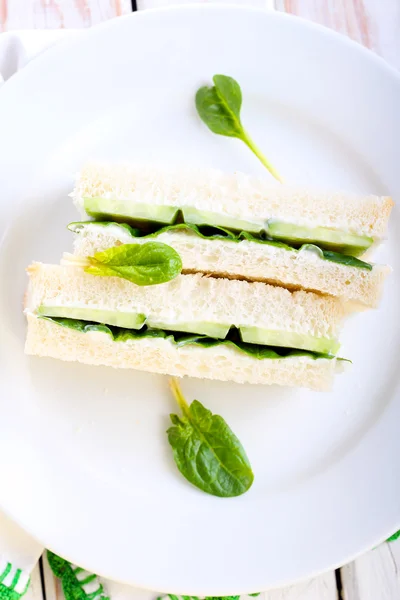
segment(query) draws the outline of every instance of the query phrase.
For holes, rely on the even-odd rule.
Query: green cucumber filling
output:
[[[87,214],[95,218],[101,218],[105,216],[111,217],[117,221],[122,221],[131,220],[141,222],[141,221],[167,224],[175,222],[178,216],[179,209],[171,206],[151,205],[143,203],[138,203],[126,202],[114,199],[96,198],[85,198],[84,203],[84,207]]]
[[[352,256],[357,256],[366,252],[373,242],[373,238],[362,236],[324,227],[309,228],[290,224],[273,220],[268,221],[267,233],[274,239],[286,241],[295,246],[310,243],[315,243],[325,250],[329,250]]]
[[[372,265],[359,259],[354,256],[328,250],[324,250],[316,245],[309,243],[303,244],[296,248],[286,243],[272,240],[267,238],[265,234],[255,235],[246,231],[237,232],[235,233],[226,228],[213,226],[202,226],[183,223],[179,223],[156,228],[153,232],[149,233],[125,223],[117,223],[113,221],[87,221],[69,223],[68,228],[72,231],[79,234],[84,232],[86,228],[90,228],[94,226],[107,227],[117,227],[121,228],[135,238],[141,237],[151,239],[155,238],[162,233],[166,232],[185,231],[189,233],[195,234],[205,239],[221,239],[235,243],[245,240],[257,243],[266,244],[281,248],[288,251],[295,252],[309,251],[314,253],[321,258],[328,261],[368,270],[372,270]]]
[[[94,323],[107,326],[113,326],[123,329],[140,330],[144,327],[147,329],[169,331],[204,336],[214,339],[224,340],[233,338],[245,343],[275,347],[281,347],[305,350],[322,354],[335,355],[340,347],[336,339],[292,332],[275,330],[252,326],[243,326],[235,327],[228,323],[223,324],[210,322],[178,322],[156,321],[141,314],[129,312],[96,309],[85,307],[52,306],[40,305],[37,310],[37,316],[63,318]]]
[[[231,330],[226,339],[220,340],[204,335],[195,335],[145,327],[140,330],[133,330],[96,323],[84,320],[64,318],[40,316],[44,319],[65,327],[75,330],[83,334],[97,332],[104,333],[110,336],[114,342],[125,342],[129,340],[137,340],[145,338],[160,338],[168,340],[178,347],[189,345],[196,345],[206,348],[221,345],[225,345],[257,359],[277,359],[304,356],[314,359],[334,359],[332,355],[288,348],[268,346],[243,342],[235,331]]]
[[[130,201],[96,197],[84,198],[84,209],[89,216],[100,220],[111,219],[117,222],[137,223],[147,227],[155,224],[174,225],[180,222],[200,226],[208,226],[227,229],[234,232],[245,232],[272,240],[280,240],[296,248],[306,243],[315,244],[323,249],[353,256],[358,256],[364,253],[373,243],[373,238],[349,233],[325,227],[307,227],[272,219],[266,221],[262,219],[246,220],[210,211],[202,211],[192,207],[179,207],[140,203],[134,203]]]
[[[294,332],[277,331],[267,330],[263,328],[246,326],[239,328],[240,335],[243,342],[254,344],[265,344],[269,346],[283,346],[291,348],[308,350],[323,354],[335,355],[339,349],[340,345],[337,340],[323,337],[318,338],[311,335],[301,334]]]

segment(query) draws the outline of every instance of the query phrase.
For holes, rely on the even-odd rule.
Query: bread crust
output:
[[[386,196],[360,195],[338,191],[323,190],[291,185],[271,184],[269,179],[250,176],[239,172],[232,174],[210,169],[169,169],[137,164],[109,164],[94,163],[86,165],[78,175],[72,197],[83,215],[83,198],[88,197],[98,197],[179,207],[195,207],[202,211],[209,211],[251,221],[275,219],[308,227],[326,227],[380,239],[385,238],[388,220],[393,204],[392,198]]]
[[[119,277],[99,277],[86,273],[81,267],[76,267],[36,263],[30,270],[30,288],[31,308],[33,312],[40,306],[76,307],[124,313],[144,314],[148,323],[154,327],[168,329],[168,325],[194,323],[210,323],[238,327],[254,327],[320,338],[337,339],[346,311],[342,303],[331,297],[326,297],[303,291],[291,292],[283,288],[260,283],[209,277],[200,274],[180,275],[170,282],[152,286],[139,286]]]

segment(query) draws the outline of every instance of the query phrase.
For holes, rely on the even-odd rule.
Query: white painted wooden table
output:
[[[394,66],[400,70],[400,0],[242,0],[244,4],[273,8],[306,18],[333,28],[374,50]],[[400,538],[395,542],[385,543],[335,572],[330,572],[292,587],[269,592],[260,596],[260,600],[400,600]],[[85,28],[114,17],[129,13],[133,7],[139,10],[176,3],[183,0],[94,0],[0,0],[0,32],[16,29],[30,29]],[[31,587],[25,598],[29,600],[61,600],[62,593],[44,557],[33,573]],[[124,600],[139,600],[139,593],[116,584],[109,584],[108,593]]]

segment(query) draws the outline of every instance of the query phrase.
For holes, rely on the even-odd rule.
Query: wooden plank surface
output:
[[[70,28],[85,28],[131,11],[131,0],[0,0],[0,31],[20,29],[47,29]]]
[[[338,600],[337,590],[334,572],[330,572],[302,583],[282,589],[269,591],[259,596],[265,600]]]
[[[40,570],[39,562],[34,569],[31,574],[31,583],[24,597],[24,600],[43,600],[44,596],[44,592],[42,586]]]
[[[343,589],[343,600],[396,600],[400,599],[400,538],[394,542],[383,544],[377,548],[365,554],[352,563],[342,568],[341,570]]]
[[[200,2],[204,4],[212,2],[218,2],[218,4],[230,4],[234,3],[239,4],[245,4],[252,7],[273,9],[275,4],[274,0],[236,0],[233,3],[232,0],[176,0],[173,2],[169,0],[136,0],[136,3],[138,10],[163,7],[169,4],[192,4]]]

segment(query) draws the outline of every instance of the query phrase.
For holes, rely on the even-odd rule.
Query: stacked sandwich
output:
[[[243,382],[305,386],[314,389],[328,389],[343,359],[337,358],[340,328],[349,308],[377,306],[389,267],[367,263],[360,257],[385,236],[392,203],[391,198],[322,192],[277,185],[241,174],[229,175],[214,171],[170,171],[152,167],[91,164],[79,173],[72,197],[84,220],[68,225],[76,236],[73,255],[66,255],[59,266],[35,263],[28,268],[30,280],[26,303],[28,326],[26,353],[97,365],[137,369],[159,373]],[[157,247],[168,247],[180,261],[179,274],[170,279],[157,277],[163,283],[134,281],[126,277],[123,269],[96,272],[96,260],[113,250],[145,250],[157,241]]]

